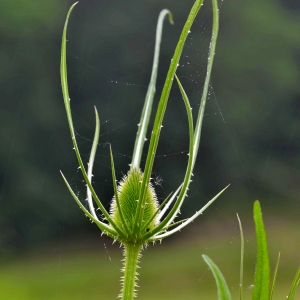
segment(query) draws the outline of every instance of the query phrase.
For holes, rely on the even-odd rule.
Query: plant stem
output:
[[[138,275],[136,271],[140,256],[141,248],[142,250],[142,245],[140,244],[127,243],[124,247],[125,247],[124,252],[125,259],[124,268],[124,277],[123,286],[121,294],[121,299],[124,300],[132,300],[136,295],[135,291],[137,276]]]

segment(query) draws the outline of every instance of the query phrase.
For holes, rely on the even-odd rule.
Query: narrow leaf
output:
[[[108,235],[115,239],[117,235],[117,232],[111,227],[104,223],[93,217],[93,215],[88,212],[86,208],[85,208],[72,189],[69,184],[62,172],[61,173],[61,174],[66,185],[72,196],[81,209],[90,220],[94,222],[100,229]]]
[[[216,282],[218,291],[218,300],[230,300],[232,299],[230,293],[225,279],[219,268],[217,266],[207,255],[202,255],[202,256],[204,260],[207,264],[212,272]]]
[[[158,216],[158,220],[160,221],[166,212],[174,201],[177,195],[182,187],[182,183],[175,192],[170,199],[163,208],[160,212]]]
[[[186,172],[183,187],[172,209],[164,220],[151,232],[152,236],[160,231],[164,226],[168,226],[171,219],[175,218],[186,196],[198,150],[200,142],[201,124],[202,124],[204,111],[208,90],[208,86],[210,79],[211,72],[215,51],[219,25],[219,15],[217,3],[217,0],[213,0],[213,25],[211,42],[209,54],[207,70],[205,82],[201,100],[200,107],[194,137],[190,137],[190,139],[193,143],[192,148],[189,149],[189,158]],[[149,172],[151,171],[158,141],[160,132],[157,128],[161,125],[166,107],[169,94],[175,72],[187,34],[188,34],[195,17],[202,4],[202,1],[196,1],[191,11],[183,30],[175,51],[167,77],[165,85],[162,94],[156,117],[148,153],[144,179],[148,182]],[[178,79],[177,80],[184,99],[187,98],[185,93]],[[144,197],[145,192],[144,187],[144,181],[143,182],[141,192],[142,200]]]
[[[300,268],[299,268],[294,279],[288,296],[287,300],[294,300],[295,293],[300,281]]]
[[[142,154],[145,141],[153,104],[153,100],[156,90],[156,83],[158,67],[160,48],[162,34],[163,24],[164,19],[166,15],[169,15],[169,20],[172,25],[173,21],[172,15],[170,11],[165,9],[160,12],[157,25],[156,32],[156,38],[152,71],[151,77],[146,96],[144,106],[143,108],[139,125],[133,153],[131,167],[140,168],[140,162]]]
[[[269,300],[270,290],[269,286],[270,278],[270,271],[268,250],[266,234],[263,221],[261,209],[259,201],[255,201],[254,206],[254,218],[256,234],[257,244],[257,256],[256,269],[254,281],[254,286],[252,296],[252,300]]]
[[[99,139],[100,131],[100,123],[97,110],[94,106],[95,112],[96,126],[95,131],[94,138],[90,155],[89,159],[87,175],[88,178],[92,185],[92,174],[95,157]],[[98,219],[94,208],[92,195],[90,190],[88,186],[87,187],[87,195],[88,203],[90,210],[91,214],[95,217],[94,218]]]
[[[242,225],[239,217],[237,213],[237,217],[239,225],[240,232],[241,244],[241,249],[240,266],[240,279],[239,290],[239,294],[240,300],[244,299],[243,298],[243,274],[244,256],[244,237]]]
[[[158,216],[157,218],[158,212],[159,214],[161,210],[164,206],[165,208],[166,203],[168,202],[170,197],[172,193],[171,192],[161,204],[153,215],[149,220],[142,228],[142,231],[145,230],[154,219],[156,216],[158,221],[159,221]],[[172,200],[172,199],[175,194],[174,194],[170,200]]]
[[[218,4],[217,0],[212,0],[213,14],[213,24],[212,37],[210,47],[210,51],[208,59],[207,71],[203,89],[197,120],[195,129],[194,142],[194,146],[193,167],[195,163],[197,156],[200,143],[201,132],[206,101],[209,87],[210,79],[212,68],[215,52],[218,33],[219,27],[219,13]]]
[[[221,191],[213,198],[203,207],[197,212],[192,216],[185,221],[180,225],[172,230],[166,232],[162,234],[156,235],[155,235],[150,239],[153,240],[158,240],[169,236],[179,231],[195,220],[199,215],[203,214],[203,213],[221,194],[229,187],[227,186]],[[145,241],[148,237],[148,235],[145,235]],[[149,236],[151,236],[151,232],[150,231]],[[166,229],[165,226],[164,229]],[[153,229],[152,233],[154,231]]]
[[[181,207],[187,192],[188,188],[189,185],[191,181],[192,169],[192,163],[194,139],[193,136],[194,132],[193,121],[192,111],[189,100],[185,91],[183,88],[179,79],[175,73],[175,77],[177,82],[180,89],[187,113],[189,129],[189,156],[187,168],[186,172],[182,186],[182,188],[178,198],[177,199],[174,206],[177,208],[175,210],[175,208],[170,211],[163,222],[163,224],[165,223],[164,227],[168,227],[173,221],[176,217]]]
[[[179,61],[183,48],[184,44],[197,14],[201,6],[202,6],[203,0],[196,0],[189,14],[176,47],[169,69],[159,103],[157,110],[153,128],[151,135],[150,143],[148,151],[142,184],[140,193],[138,206],[136,214],[134,230],[137,230],[138,226],[142,219],[143,213],[143,208],[145,205],[147,189],[150,179],[157,148],[161,130],[162,123],[166,109],[169,96],[175,73],[178,66]]]
[[[279,253],[276,264],[274,272],[271,286],[270,293],[270,298],[268,299],[272,300],[274,290],[277,274],[277,273],[279,265],[280,257],[280,253]]]
[[[181,224],[189,220],[189,218],[185,218],[187,219],[183,219],[179,221],[173,223],[164,228],[164,230],[167,230],[171,228]]]

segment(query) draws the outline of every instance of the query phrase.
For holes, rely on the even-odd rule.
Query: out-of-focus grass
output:
[[[27,300],[76,300],[115,299],[119,291],[119,280],[121,264],[121,249],[109,246],[106,241],[107,252],[104,248],[104,243],[100,238],[98,242],[85,242],[79,241],[74,244],[55,248],[51,246],[38,255],[31,254],[2,265],[0,269],[0,299]],[[147,300],[154,299],[190,300],[195,299],[218,299],[213,277],[200,256],[204,253],[209,255],[220,268],[226,278],[234,300],[238,298],[239,268],[239,235],[237,223],[232,219],[229,223],[223,222],[203,225],[198,223],[189,231],[183,231],[180,239],[150,247],[143,254],[140,273],[139,290],[139,299]],[[299,222],[285,221],[278,219],[265,220],[273,269],[278,251],[282,252],[275,292],[273,300],[285,299],[297,269],[300,264],[300,237]],[[255,262],[255,238],[252,223],[244,224],[246,245],[244,295],[246,300],[251,298],[251,291]],[[298,290],[295,299],[300,299],[300,294]]]

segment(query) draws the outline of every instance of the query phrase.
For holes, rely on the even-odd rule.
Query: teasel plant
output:
[[[110,146],[110,157],[114,194],[110,209],[106,210],[96,193],[92,184],[92,173],[100,131],[100,123],[98,113],[95,106],[95,115],[96,121],[95,132],[87,168],[85,166],[82,160],[76,140],[71,111],[67,77],[66,48],[66,42],[67,28],[70,15],[77,2],[72,5],[68,12],[63,30],[61,54],[61,83],[65,107],[73,145],[78,162],[87,187],[87,197],[88,209],[84,206],[72,189],[62,172],[61,174],[72,196],[86,216],[99,227],[102,233],[120,243],[124,250],[124,259],[123,276],[121,280],[121,292],[119,297],[124,300],[130,300],[137,296],[137,270],[142,251],[151,242],[160,241],[179,231],[192,222],[206,210],[223,192],[226,188],[221,191],[203,207],[188,219],[175,220],[187,195],[193,172],[200,142],[201,130],[217,39],[219,23],[219,13],[217,0],[212,0],[213,18],[212,34],[208,58],[207,71],[195,127],[189,100],[179,79],[176,75],[176,71],[185,42],[200,8],[204,0],[196,0],[189,14],[182,31],[170,65],[157,109],[144,169],[139,168],[154,99],[163,21],[167,15],[171,24],[173,20],[171,12],[166,9],[162,10],[159,16],[157,25],[155,50],[151,77],[142,112],[129,171],[118,183],[116,179],[113,155]],[[183,181],[176,191],[159,204],[151,179],[152,170],[170,92],[174,79],[179,87],[185,106],[189,128],[189,149],[187,165]],[[95,205],[100,212],[99,217],[96,212]]]

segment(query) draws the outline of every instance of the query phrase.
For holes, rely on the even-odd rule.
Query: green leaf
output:
[[[270,298],[268,299],[272,300],[274,290],[276,278],[277,277],[277,273],[280,259],[280,253],[279,253],[276,264],[273,276],[272,285],[271,283]]]
[[[268,250],[266,234],[263,221],[261,209],[259,201],[255,201],[254,206],[254,218],[256,234],[257,244],[257,256],[256,269],[254,281],[254,286],[252,296],[252,300],[269,300],[270,290],[269,286],[270,278],[270,271]]]
[[[237,213],[237,217],[239,225],[241,241],[241,249],[240,266],[240,281],[239,288],[240,300],[244,299],[243,298],[242,290],[243,288],[243,274],[244,256],[244,237],[242,225],[239,217]]]
[[[202,256],[204,260],[207,264],[211,270],[215,279],[217,285],[218,293],[218,300],[230,300],[232,299],[226,282],[224,277],[220,270],[214,262],[206,255],[202,255]]]
[[[300,281],[300,268],[299,268],[294,279],[291,287],[290,292],[288,296],[287,300],[294,300],[295,293]]]

